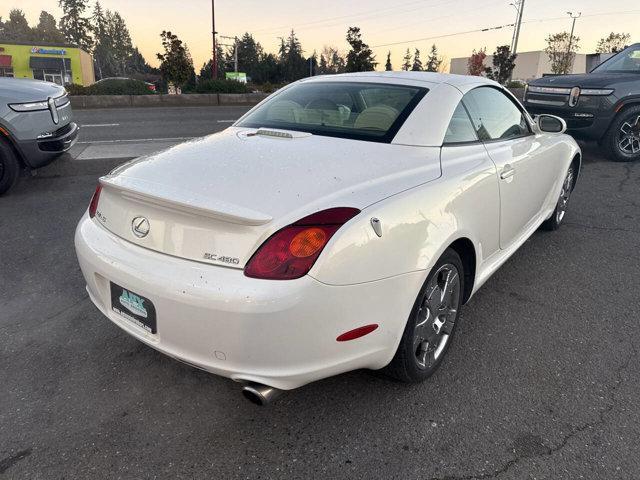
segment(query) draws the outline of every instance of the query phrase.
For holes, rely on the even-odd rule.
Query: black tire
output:
[[[630,162],[640,160],[640,105],[635,105],[621,111],[614,119],[607,132],[601,140],[601,145],[609,158],[614,161],[621,162]],[[620,145],[627,147],[627,151]],[[625,135],[625,131],[631,133]]]
[[[559,229],[565,217],[569,200],[572,192],[575,186],[575,182],[577,173],[577,167],[575,163],[572,163],[567,172],[560,194],[557,204],[551,217],[542,223],[540,229],[548,231],[554,231]]]
[[[0,195],[1,195],[9,191],[15,184],[19,176],[20,170],[20,164],[12,148],[5,142],[0,139]]]
[[[382,372],[401,381],[409,383],[416,383],[426,380],[437,370],[446,354],[451,343],[457,325],[464,294],[464,271],[462,262],[458,254],[452,249],[447,249],[435,265],[429,274],[417,297],[406,325],[399,345],[394,358]],[[432,288],[434,284],[440,285],[439,277],[450,267],[456,267],[458,280],[457,294],[452,297],[450,303],[456,312],[433,316],[432,309],[429,305],[430,296],[437,296],[436,290]],[[444,345],[440,348],[435,348],[440,351],[437,357],[431,355],[428,351],[428,338],[421,338],[417,332],[427,330],[433,335],[442,334],[441,338],[447,335]],[[436,321],[444,319],[444,323],[439,328],[440,332],[436,333]],[[451,285],[455,285],[454,278],[450,277]],[[440,347],[435,339],[432,346]],[[420,359],[423,354],[425,362],[421,364]]]

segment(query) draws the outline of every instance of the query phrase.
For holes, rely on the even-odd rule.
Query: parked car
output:
[[[76,251],[91,300],[105,316],[134,337],[168,355],[202,369],[244,383],[244,396],[257,403],[267,403],[281,391],[354,369],[385,369],[390,375],[407,382],[423,381],[435,371],[450,346],[461,308],[485,282],[541,225],[550,231],[560,227],[580,169],[582,153],[561,119],[541,115],[536,124],[514,97],[498,84],[484,78],[416,72],[372,73],[307,78],[282,89],[224,131],[126,164],[102,178],[74,236]]]
[[[120,81],[124,83],[125,82],[140,82],[144,84],[148,90],[155,93],[157,89],[155,84],[148,82],[140,80],[130,78],[126,77],[106,77],[95,82],[96,86],[106,82],[115,83]]]
[[[52,83],[34,80],[1,77],[0,82],[0,194],[7,192],[17,181],[21,168],[36,169],[49,163],[72,146],[78,135],[78,127],[73,121],[71,105],[64,88]]]
[[[578,138],[597,140],[612,160],[626,162],[640,159],[640,43],[630,46],[593,69],[590,73],[577,75],[550,76],[535,80],[529,84],[525,94],[524,103],[531,114],[552,114],[563,118],[567,123],[569,133]]]

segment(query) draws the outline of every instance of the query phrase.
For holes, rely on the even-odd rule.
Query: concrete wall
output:
[[[193,94],[171,95],[158,94],[154,95],[106,95],[70,96],[71,104],[74,109],[146,107],[189,106],[245,105],[254,105],[266,98],[269,94],[259,93],[250,93],[246,94]]]
[[[513,74],[513,80],[529,81],[533,79],[542,77],[545,74],[551,74],[551,63],[545,51],[519,52]],[[451,60],[450,73],[467,75],[468,56],[462,58],[455,58]],[[576,54],[571,73],[587,73],[587,55],[583,54]],[[493,55],[488,55],[485,60],[484,66],[492,66]]]

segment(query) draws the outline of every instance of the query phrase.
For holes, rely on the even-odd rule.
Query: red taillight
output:
[[[318,212],[302,219],[297,222],[278,231],[267,240],[250,259],[245,268],[245,275],[254,278],[278,280],[286,280],[299,278],[307,274],[330,239],[341,226],[360,212],[357,208],[339,207]]]
[[[102,188],[100,184],[96,188],[94,193],[91,199],[89,207],[89,214],[90,218],[94,218],[96,213]]]

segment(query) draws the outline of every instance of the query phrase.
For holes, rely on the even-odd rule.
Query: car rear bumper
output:
[[[16,146],[20,153],[25,163],[32,168],[39,168],[46,165],[71,148],[77,140],[79,128],[76,123],[71,122],[55,131],[51,137],[32,140],[24,140],[16,142]]]
[[[204,370],[239,381],[252,381],[283,389],[291,389],[319,379],[360,368],[380,369],[392,359],[422,280],[423,272],[417,272],[370,283],[339,287],[326,285],[308,276],[293,281],[270,281],[247,278],[242,270],[217,266],[176,258],[137,246],[115,236],[85,215],[77,227],[75,241],[77,255],[91,299],[104,315],[129,334],[163,353]],[[154,304],[157,315],[157,334],[151,334],[117,314],[111,308],[110,281],[149,299]],[[349,342],[337,342],[336,338],[344,332],[368,324],[378,324],[379,328],[368,335]]]

